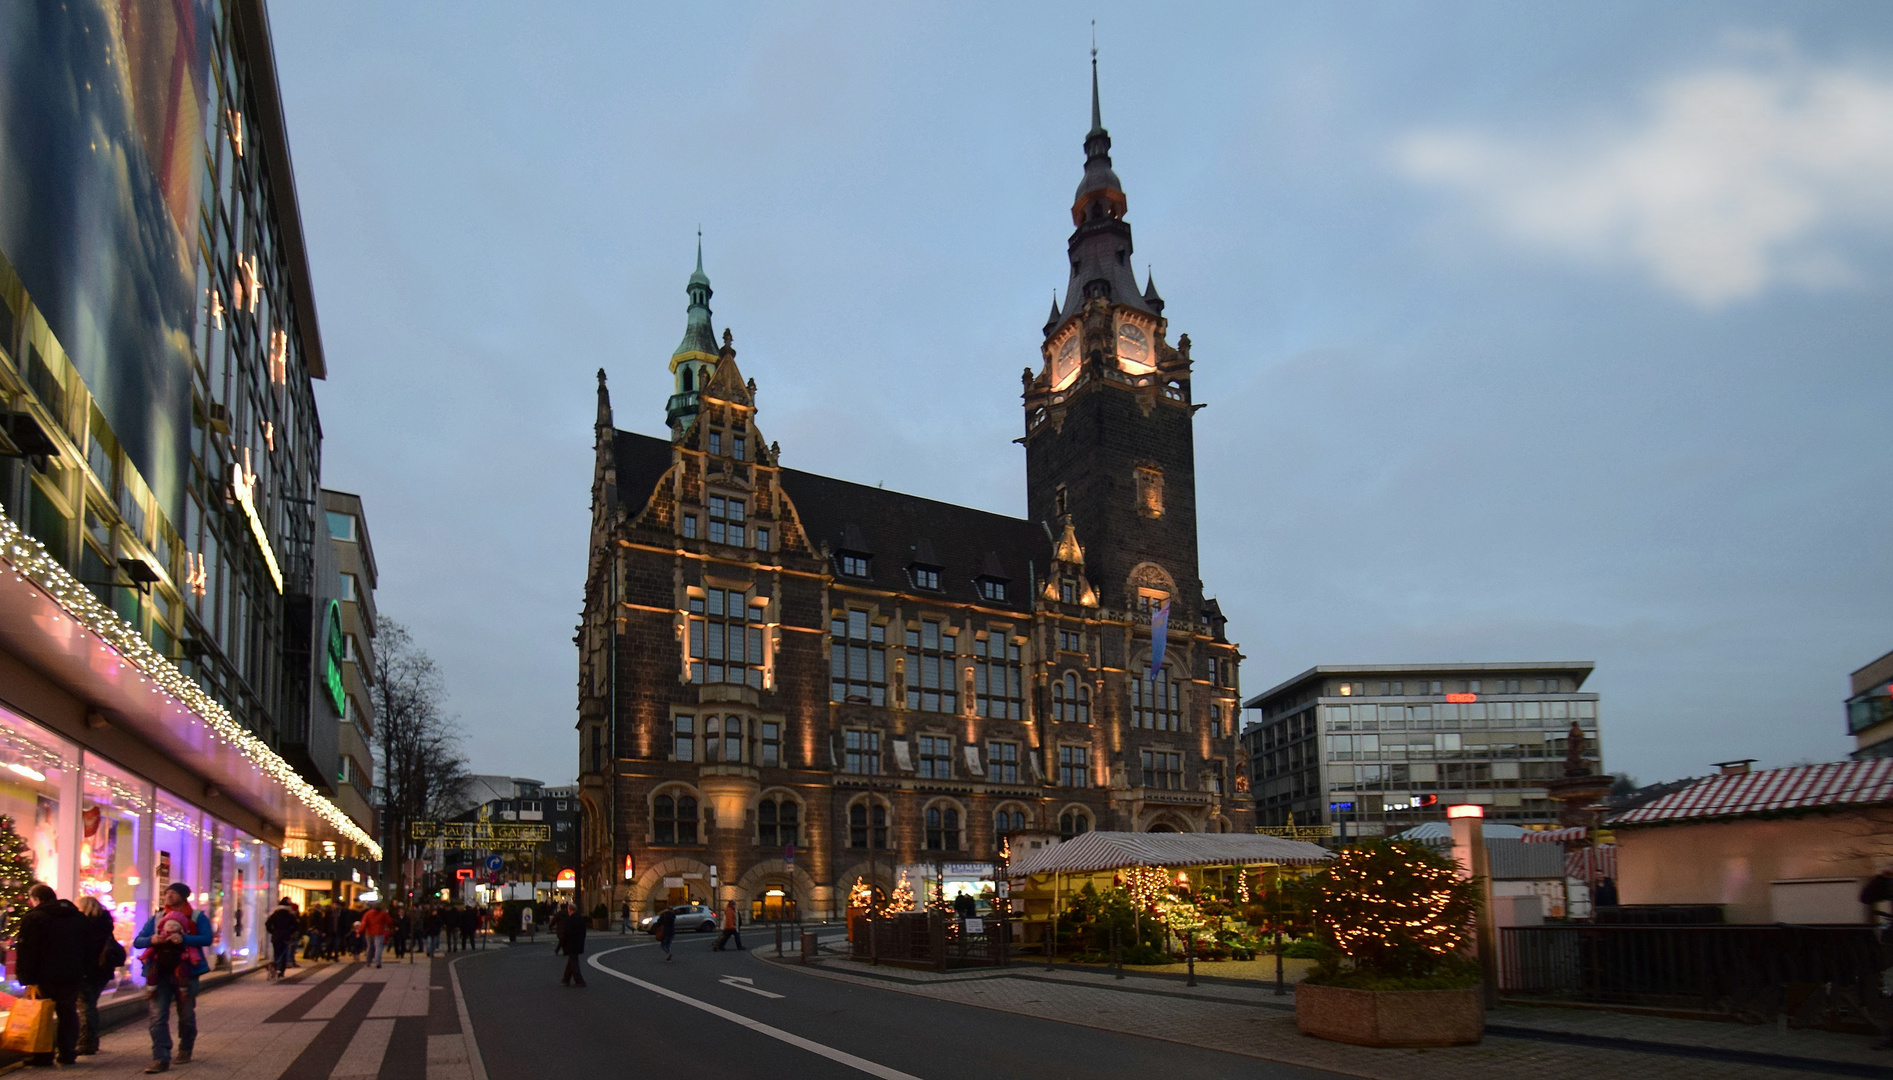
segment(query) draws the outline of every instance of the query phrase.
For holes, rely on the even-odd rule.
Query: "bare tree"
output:
[[[461,810],[469,774],[458,725],[445,711],[446,690],[437,666],[403,625],[383,615],[378,621],[373,694],[376,710],[376,797],[381,818],[384,853],[389,862],[383,874],[394,883],[397,895],[406,897],[411,887],[409,867],[425,845],[410,838],[410,822],[448,818]]]

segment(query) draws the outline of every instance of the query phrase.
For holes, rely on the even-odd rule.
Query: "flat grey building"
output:
[[[1521,824],[1556,824],[1559,805],[1546,794],[1545,782],[1562,774],[1569,727],[1575,719],[1587,742],[1585,756],[1599,772],[1598,695],[1581,691],[1594,667],[1590,662],[1314,667],[1246,701],[1242,736],[1259,826],[1333,826],[1338,838],[1386,836],[1442,816],[1446,804],[1485,804],[1487,818]]]

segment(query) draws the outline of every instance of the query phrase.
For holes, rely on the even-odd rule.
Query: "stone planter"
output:
[[[1299,1030],[1304,1034],[1357,1045],[1385,1047],[1439,1047],[1480,1043],[1484,1022],[1482,988],[1410,991],[1368,991],[1303,983],[1296,986],[1296,1017]]]

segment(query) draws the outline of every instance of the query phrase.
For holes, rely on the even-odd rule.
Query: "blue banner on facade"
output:
[[[1150,677],[1154,680],[1162,669],[1167,641],[1170,601],[1164,600],[1153,609],[1151,618],[1152,638]]]

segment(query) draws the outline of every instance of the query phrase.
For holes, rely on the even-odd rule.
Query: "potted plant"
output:
[[[1306,900],[1320,948],[1319,962],[1296,990],[1297,1023],[1302,1033],[1360,1045],[1391,1047],[1447,1046],[1479,1042],[1485,1021],[1478,966],[1463,956],[1477,911],[1475,883],[1461,878],[1455,862],[1423,846],[1397,842],[1373,842],[1341,850],[1329,866],[1309,880]]]

